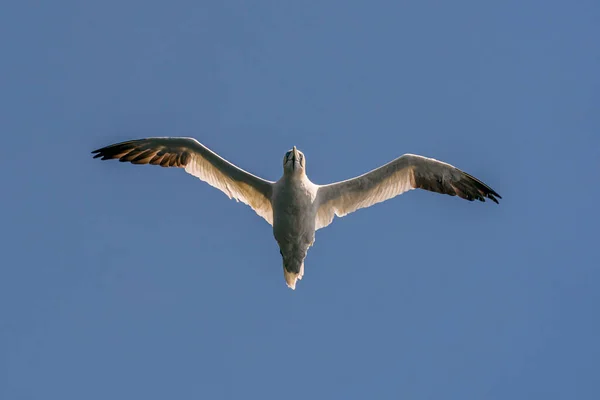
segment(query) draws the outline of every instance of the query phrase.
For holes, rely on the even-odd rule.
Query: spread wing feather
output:
[[[319,187],[316,199],[319,205],[316,224],[317,230],[331,224],[335,215],[341,217],[355,211],[395,197],[407,191],[417,188],[458,197],[471,201],[476,200],[483,201],[487,198],[497,203],[501,196],[483,182],[451,165],[434,159],[410,154],[406,154],[388,163],[359,177]]]
[[[273,225],[273,214],[271,202],[272,187],[273,183],[251,174],[243,170],[224,159],[193,138],[148,138],[118,143],[93,151],[94,158],[101,158],[102,160],[117,159],[122,162],[129,162],[135,164],[147,164],[182,168],[188,173],[202,180],[225,193],[228,197],[249,205],[257,214],[265,219],[269,224]]]

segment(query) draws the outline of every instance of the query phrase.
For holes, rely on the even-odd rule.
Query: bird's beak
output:
[[[294,161],[299,159],[299,155],[297,150],[295,145],[294,147],[293,145],[293,157]]]

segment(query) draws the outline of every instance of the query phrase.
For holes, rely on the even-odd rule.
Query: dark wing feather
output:
[[[411,169],[413,177],[412,187],[453,196],[457,196],[470,201],[478,200],[484,202],[486,197],[497,204],[499,204],[498,199],[503,198],[490,187],[478,179],[448,164],[435,160],[422,158],[426,160],[416,159]]]

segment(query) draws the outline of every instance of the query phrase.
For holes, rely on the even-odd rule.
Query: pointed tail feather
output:
[[[290,272],[285,268],[285,265],[283,268],[284,272],[284,276],[286,281],[287,286],[293,290],[295,290],[296,284],[298,280],[301,280],[304,274],[304,263],[302,263],[300,267],[300,269],[298,273]]]

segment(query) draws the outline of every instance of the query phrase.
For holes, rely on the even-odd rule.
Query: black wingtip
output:
[[[498,199],[502,199],[502,196],[496,192],[490,187],[482,181],[467,173],[463,172],[468,178],[478,186],[478,190],[484,198],[488,198],[497,204],[499,204]]]
[[[94,157],[92,158],[98,158],[102,156],[102,151],[105,149],[103,148],[99,149],[98,149],[91,151],[91,154],[94,154]]]
[[[498,198],[499,199],[503,199],[502,198],[499,194],[492,190],[488,194],[488,198],[490,199],[497,204],[499,204]]]
[[[482,185],[483,186],[483,190],[480,189],[480,191],[483,195],[484,199],[486,197],[492,201],[497,204],[499,204],[499,203],[498,199],[502,199],[502,197],[496,192],[488,186],[482,182],[480,181],[479,181]]]

